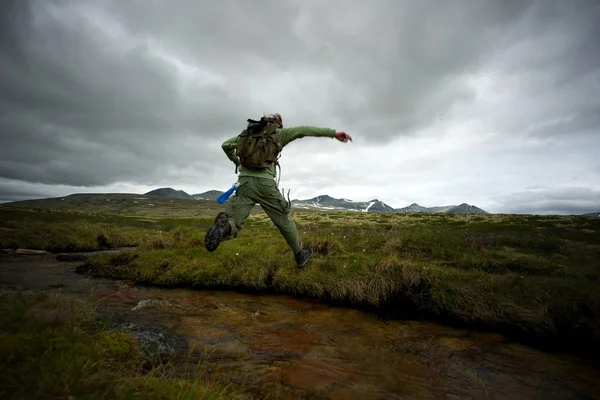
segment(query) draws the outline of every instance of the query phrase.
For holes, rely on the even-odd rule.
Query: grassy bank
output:
[[[296,295],[316,297],[344,304],[354,303],[385,307],[392,310],[407,307],[423,315],[464,322],[495,329],[508,330],[550,340],[567,338],[596,346],[600,345],[600,222],[594,219],[574,217],[409,215],[387,214],[310,213],[296,215],[300,231],[306,242],[312,244],[317,253],[307,268],[297,271],[291,254],[266,216],[256,215],[249,221],[247,229],[235,240],[223,243],[216,253],[208,253],[202,246],[203,230],[181,227],[142,241],[137,251],[131,256],[102,256],[89,261],[81,270],[100,276],[132,279],[145,284],[273,290]]]
[[[45,208],[35,208],[0,206],[0,249],[10,249],[25,248],[43,250],[51,252],[79,252],[100,250],[123,247],[134,247],[151,238],[179,227],[205,226],[210,221],[209,217],[192,219],[179,218],[131,217],[106,213],[96,213],[67,210],[56,210]]]
[[[78,238],[86,237],[91,243],[100,231],[112,242],[120,235],[129,235],[128,245],[139,246],[136,251],[127,255],[107,255],[93,258],[79,269],[96,276],[132,279],[140,283],[157,285],[270,290],[301,296],[311,296],[339,303],[369,305],[395,312],[409,309],[419,315],[529,335],[535,339],[560,340],[600,348],[600,219],[565,216],[472,215],[314,212],[296,212],[294,216],[303,239],[314,246],[317,253],[305,269],[297,270],[288,247],[264,213],[254,213],[237,239],[223,243],[215,253],[208,253],[203,246],[204,233],[217,211],[200,212],[196,218],[134,218],[107,214],[99,215],[70,214],[51,211],[52,218],[64,218],[63,226],[74,229],[73,219],[96,228],[72,234]],[[37,217],[28,221],[15,213],[26,212],[5,209],[12,231],[0,230],[0,241],[55,229],[60,225]],[[50,243],[64,243],[64,235],[52,233],[48,237],[36,235],[37,245],[42,248]]]
[[[0,291],[0,397],[21,398],[132,399],[229,399],[234,397],[222,385],[177,377],[170,365],[157,363],[149,364],[140,351],[135,338],[127,333],[108,330],[105,321],[99,319],[91,303],[57,293],[24,293]]]

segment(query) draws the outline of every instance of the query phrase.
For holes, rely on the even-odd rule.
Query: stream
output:
[[[74,272],[81,261],[59,261],[56,255],[13,255],[0,255],[0,286],[24,290],[59,288],[64,292],[93,297],[106,310],[122,321],[166,330],[176,337],[174,348],[180,359],[193,347],[191,362],[203,362],[200,374],[256,388],[255,393],[271,393],[272,398],[357,399],[600,399],[600,371],[568,355],[549,354],[505,339],[502,335],[463,330],[423,321],[389,321],[365,312],[282,295],[251,295],[225,291],[208,291],[139,287],[125,281],[97,280]]]

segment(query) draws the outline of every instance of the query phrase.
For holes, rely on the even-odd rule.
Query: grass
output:
[[[216,382],[204,382],[177,376],[170,365],[151,363],[141,354],[135,338],[126,333],[107,330],[107,322],[98,317],[92,303],[57,292],[25,293],[1,291],[0,299],[0,397],[36,398],[119,399],[231,399],[235,395],[225,386]]]
[[[178,229],[144,242],[131,258],[104,256],[93,259],[80,269],[97,276],[132,279],[142,284],[270,290],[302,296],[309,296],[344,304],[360,304],[399,310],[406,306],[424,315],[454,320],[495,329],[507,329],[545,339],[571,338],[600,345],[600,244],[600,224],[589,219],[548,217],[541,221],[522,216],[487,216],[483,217],[420,215],[311,215],[297,214],[298,226],[306,242],[315,248],[315,256],[307,268],[297,271],[291,254],[265,216],[254,216],[245,231],[233,241],[224,242],[215,253],[209,253],[201,246],[203,231]],[[321,219],[337,219],[333,225],[321,224]]]
[[[15,206],[28,209],[68,211],[69,212],[75,210],[80,213],[85,213],[93,215],[107,215],[155,219],[184,218],[196,218],[204,214],[213,212],[224,208],[214,201],[174,199],[164,197],[129,194],[75,194],[70,196],[37,200],[27,200],[6,204],[11,207]]]
[[[109,241],[138,246],[130,255],[104,255],[93,258],[78,270],[96,276],[131,279],[143,284],[270,291],[317,298],[346,305],[357,304],[398,312],[406,311],[433,318],[512,332],[538,339],[561,341],[600,348],[600,219],[568,216],[409,214],[392,213],[295,212],[294,217],[302,238],[315,249],[315,256],[304,270],[296,270],[291,252],[264,212],[256,212],[251,215],[243,232],[234,240],[222,243],[217,252],[209,253],[203,247],[204,232],[218,211],[198,204],[197,217],[127,217],[111,214],[109,210],[100,215],[74,214],[52,211],[53,218],[63,218],[69,221],[52,224],[38,217],[27,220],[25,211],[8,207],[0,208],[14,231],[0,231],[0,243],[10,237],[45,249],[63,242],[65,235],[56,233],[30,238],[31,232],[42,232],[63,227],[93,247],[94,238],[101,232]],[[37,209],[36,213],[45,215],[51,211]]]
[[[204,225],[209,223],[209,218],[186,219],[150,218],[130,217],[118,215],[68,211],[39,208],[12,207],[2,206],[0,210],[0,248],[5,249],[26,248],[44,250],[51,252],[73,252],[92,251],[113,248],[138,246],[145,241],[151,241],[155,236],[160,237],[162,233],[181,227],[191,227],[198,223]]]

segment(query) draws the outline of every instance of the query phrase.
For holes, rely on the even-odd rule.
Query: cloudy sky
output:
[[[285,126],[304,125],[327,127],[350,133],[355,142],[345,144],[329,139],[304,137],[283,150],[281,186],[294,198],[307,198],[322,194],[362,201],[378,198],[397,208],[415,202],[425,206],[472,203],[490,212],[540,213],[580,213],[600,210],[600,2],[594,0],[503,0],[402,1],[398,0],[215,0],[211,1],[89,0],[4,0],[0,20],[0,201],[90,192],[142,192],[167,186],[193,193],[228,188],[235,180],[234,167],[219,147],[223,141],[238,134],[248,119],[274,112],[282,113]]]

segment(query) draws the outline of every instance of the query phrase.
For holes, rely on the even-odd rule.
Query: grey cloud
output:
[[[595,190],[584,187],[572,187],[568,188],[546,188],[515,193],[508,196],[503,197],[499,200],[504,204],[500,212],[507,213],[528,214],[526,213],[543,214],[567,214],[580,215],[586,213],[596,212],[600,211],[600,190]]]
[[[0,178],[0,203],[23,200],[50,197],[58,196],[59,194],[65,188],[49,187],[40,187],[36,185],[8,179]]]
[[[203,97],[185,101],[180,98],[175,77],[151,57],[144,45],[125,54],[113,53],[94,43],[97,39],[86,30],[83,21],[72,27],[52,18],[43,11],[44,3],[20,1],[12,4],[2,24],[2,47],[7,50],[0,66],[3,78],[0,82],[0,104],[2,108],[0,127],[2,138],[0,176],[34,182],[93,186],[112,183],[124,179],[142,179],[146,176],[160,176],[162,167],[174,164],[182,168],[197,163],[200,170],[209,168],[218,155],[206,147],[214,135],[240,130],[231,116],[236,103],[223,89],[216,87],[204,89]],[[190,149],[178,143],[194,141],[195,149]],[[38,27],[50,21],[44,30]]]
[[[43,7],[41,2],[35,2],[36,8],[44,21],[45,30],[38,28],[30,21],[9,20],[8,26],[13,21],[14,31],[29,31],[28,37],[19,52],[26,54],[21,63],[6,63],[2,71],[4,76],[11,79],[2,79],[1,86],[3,100],[9,112],[13,110],[25,111],[53,124],[81,130],[81,135],[99,135],[113,131],[128,130],[159,135],[176,134],[183,129],[209,123],[214,120],[228,128],[226,115],[219,115],[222,107],[229,111],[227,104],[235,105],[235,100],[220,87],[207,87],[202,98],[187,102],[180,98],[174,74],[152,56],[147,46],[143,42],[128,50],[118,51],[96,43],[102,41],[82,20],[67,28],[62,21],[56,20],[41,11]],[[220,128],[206,130],[209,135]]]
[[[333,103],[331,112],[356,130],[369,133],[369,140],[384,142],[395,136],[413,134],[415,129],[429,124],[439,116],[443,116],[455,102],[472,100],[474,93],[458,78],[462,75],[478,71],[484,62],[495,54],[496,46],[494,39],[501,29],[506,29],[514,18],[527,8],[527,2],[506,2],[498,7],[498,2],[458,3],[402,3],[390,1],[381,3],[371,9],[358,7],[356,2],[350,7],[359,27],[345,26],[345,21],[335,22],[337,11],[335,5],[316,13],[310,30],[322,33],[327,39],[327,50],[323,49],[323,57],[329,65],[333,65],[346,90],[338,95],[357,96],[364,101],[358,106],[349,108],[345,102]],[[367,25],[360,25],[361,21],[368,21]],[[345,28],[341,32],[338,26]]]
[[[264,1],[258,3],[222,2],[219,7],[204,5],[175,9],[166,3],[148,10],[140,16],[137,8],[123,2],[111,3],[114,14],[135,31],[150,35],[159,35],[168,45],[185,47],[192,58],[202,65],[234,75],[258,73],[264,62],[275,70],[287,68],[334,72],[336,80],[322,90],[328,101],[323,113],[344,122],[349,127],[371,133],[368,140],[381,141],[400,134],[411,134],[416,127],[429,123],[433,116],[442,114],[456,101],[473,99],[469,88],[452,78],[477,69],[495,50],[494,37],[529,6],[529,2],[517,1],[497,5],[497,2],[442,5],[438,2],[425,5],[388,1],[369,8],[358,2],[346,2],[343,11],[334,3],[306,2],[289,4],[284,2]]]
[[[597,94],[599,67],[600,5],[594,0],[573,2],[542,0],[423,2],[384,0],[373,3],[358,2],[289,1],[150,2],[141,0],[92,2],[84,0],[11,0],[3,2],[0,29],[0,177],[39,183],[94,186],[125,182],[147,184],[205,177],[228,176],[233,169],[219,148],[222,141],[238,133],[247,119],[263,112],[282,112],[286,125],[304,124],[329,126],[352,133],[358,144],[385,149],[395,138],[420,136],[437,121],[447,120],[434,135],[446,135],[445,128],[473,117],[508,142],[518,142],[520,134],[544,138],[598,134],[600,98]],[[327,170],[336,177],[312,177],[315,186],[379,184],[389,179],[388,171],[372,179],[373,171],[352,171],[334,162]],[[505,102],[490,107],[481,102],[469,78],[488,73],[503,79]],[[180,70],[158,50],[172,53],[196,70]],[[317,142],[297,148],[311,150],[295,160],[326,152]],[[309,173],[284,171],[290,179],[301,180]],[[425,158],[412,167],[419,170],[436,161]],[[284,158],[296,157],[294,151],[285,150]],[[349,153],[340,152],[336,160],[345,160]],[[525,155],[522,169],[532,168]],[[453,190],[450,180],[444,190]]]
[[[527,134],[538,137],[548,137],[583,132],[587,134],[597,134],[600,121],[600,98],[597,94],[598,90],[598,77],[600,73],[600,44],[598,40],[600,36],[600,3],[593,1],[583,1],[576,3],[550,2],[539,1],[534,3],[514,26],[514,30],[503,57],[495,63],[496,73],[516,76],[514,89],[519,95],[518,103],[522,106],[505,125],[507,132],[518,131],[530,124],[549,121],[531,129],[526,129]]]

